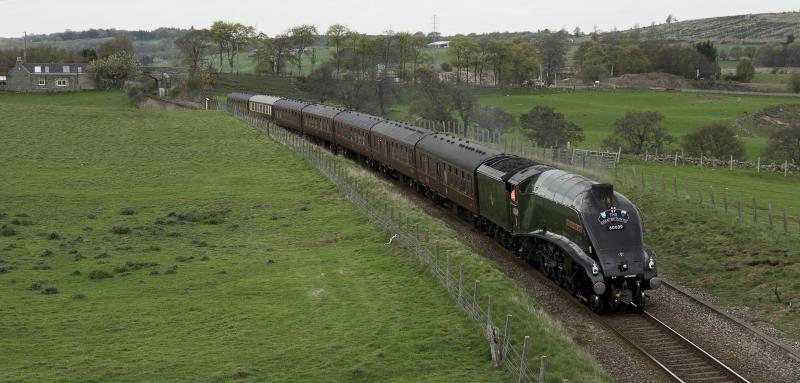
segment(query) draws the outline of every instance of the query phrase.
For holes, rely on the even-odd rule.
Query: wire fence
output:
[[[410,214],[383,201],[347,172],[348,167],[336,160],[323,149],[300,136],[259,117],[253,116],[242,110],[229,109],[225,103],[209,102],[209,109],[228,112],[256,127],[278,142],[290,148],[314,166],[335,185],[342,195],[373,223],[387,232],[389,236],[389,244],[398,244],[409,254],[414,256],[425,270],[434,276],[459,307],[470,318],[489,344],[494,368],[504,368],[509,377],[519,383],[544,382],[548,359],[546,355],[533,356],[529,355],[530,337],[526,336],[515,342],[512,333],[512,315],[506,315],[502,333],[496,323],[491,295],[481,295],[480,281],[470,279],[462,264],[455,265],[449,252],[442,254],[439,242],[430,238],[429,232],[421,228],[419,222],[412,222]],[[532,369],[529,363],[538,358],[538,368]]]
[[[759,202],[755,196],[744,199],[741,193],[733,191],[726,187],[716,186],[701,179],[692,179],[688,176],[666,175],[662,172],[652,171],[648,172],[640,167],[623,165],[615,171],[616,184],[623,190],[650,193],[684,202],[693,207],[718,213],[740,225],[752,225],[758,228],[780,233],[784,235],[800,235],[800,209],[795,210],[791,207],[774,205],[770,200]]]
[[[423,119],[410,122],[416,125],[433,131],[446,133],[461,137],[504,152],[526,158],[563,167],[568,167],[597,172],[615,168],[620,159],[620,152],[611,152],[599,150],[568,148],[546,148],[533,145],[530,141],[518,139],[512,134],[501,134],[496,131],[473,126],[466,126],[462,123],[455,121],[432,121]]]

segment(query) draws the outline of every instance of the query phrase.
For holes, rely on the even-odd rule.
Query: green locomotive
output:
[[[596,310],[614,309],[625,304],[633,304],[643,310],[645,304],[645,290],[659,288],[661,280],[657,275],[655,254],[644,245],[639,211],[626,197],[613,191],[612,185],[598,183],[581,176],[513,156],[502,155],[484,162],[476,171],[480,212],[479,227],[496,238],[507,247]]]

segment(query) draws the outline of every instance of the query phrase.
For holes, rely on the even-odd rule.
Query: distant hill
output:
[[[786,12],[784,13],[767,13],[717,17],[676,22],[669,24],[663,24],[641,28],[633,31],[639,32],[643,38],[652,39],[663,39],[685,41],[692,41],[709,40],[717,42],[752,42],[756,43],[785,41],[787,35],[793,34],[800,37],[800,12]]]
[[[142,58],[147,57],[165,60],[177,58],[178,52],[173,43],[174,39],[185,34],[188,30],[173,28],[161,28],[151,31],[133,31],[110,29],[92,29],[78,32],[72,31],[67,31],[59,33],[35,35],[28,35],[28,46],[32,47],[44,45],[75,52],[85,49],[96,49],[105,41],[119,35],[129,35],[134,41],[134,46],[137,56]],[[0,50],[23,47],[24,41],[22,37],[14,38],[0,38]]]

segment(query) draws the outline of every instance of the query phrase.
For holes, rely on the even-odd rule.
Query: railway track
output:
[[[600,318],[609,328],[659,366],[677,382],[694,383],[748,383],[750,382],[704,350],[655,317],[646,312],[606,314]]]

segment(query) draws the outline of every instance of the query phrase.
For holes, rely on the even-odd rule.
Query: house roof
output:
[[[78,68],[81,68],[81,72],[86,72],[86,68],[88,64],[82,63],[25,63],[21,64],[26,68],[27,71],[33,74],[78,74]],[[35,69],[37,66],[41,68],[41,72],[36,72]],[[69,67],[69,71],[65,72],[63,67]]]

